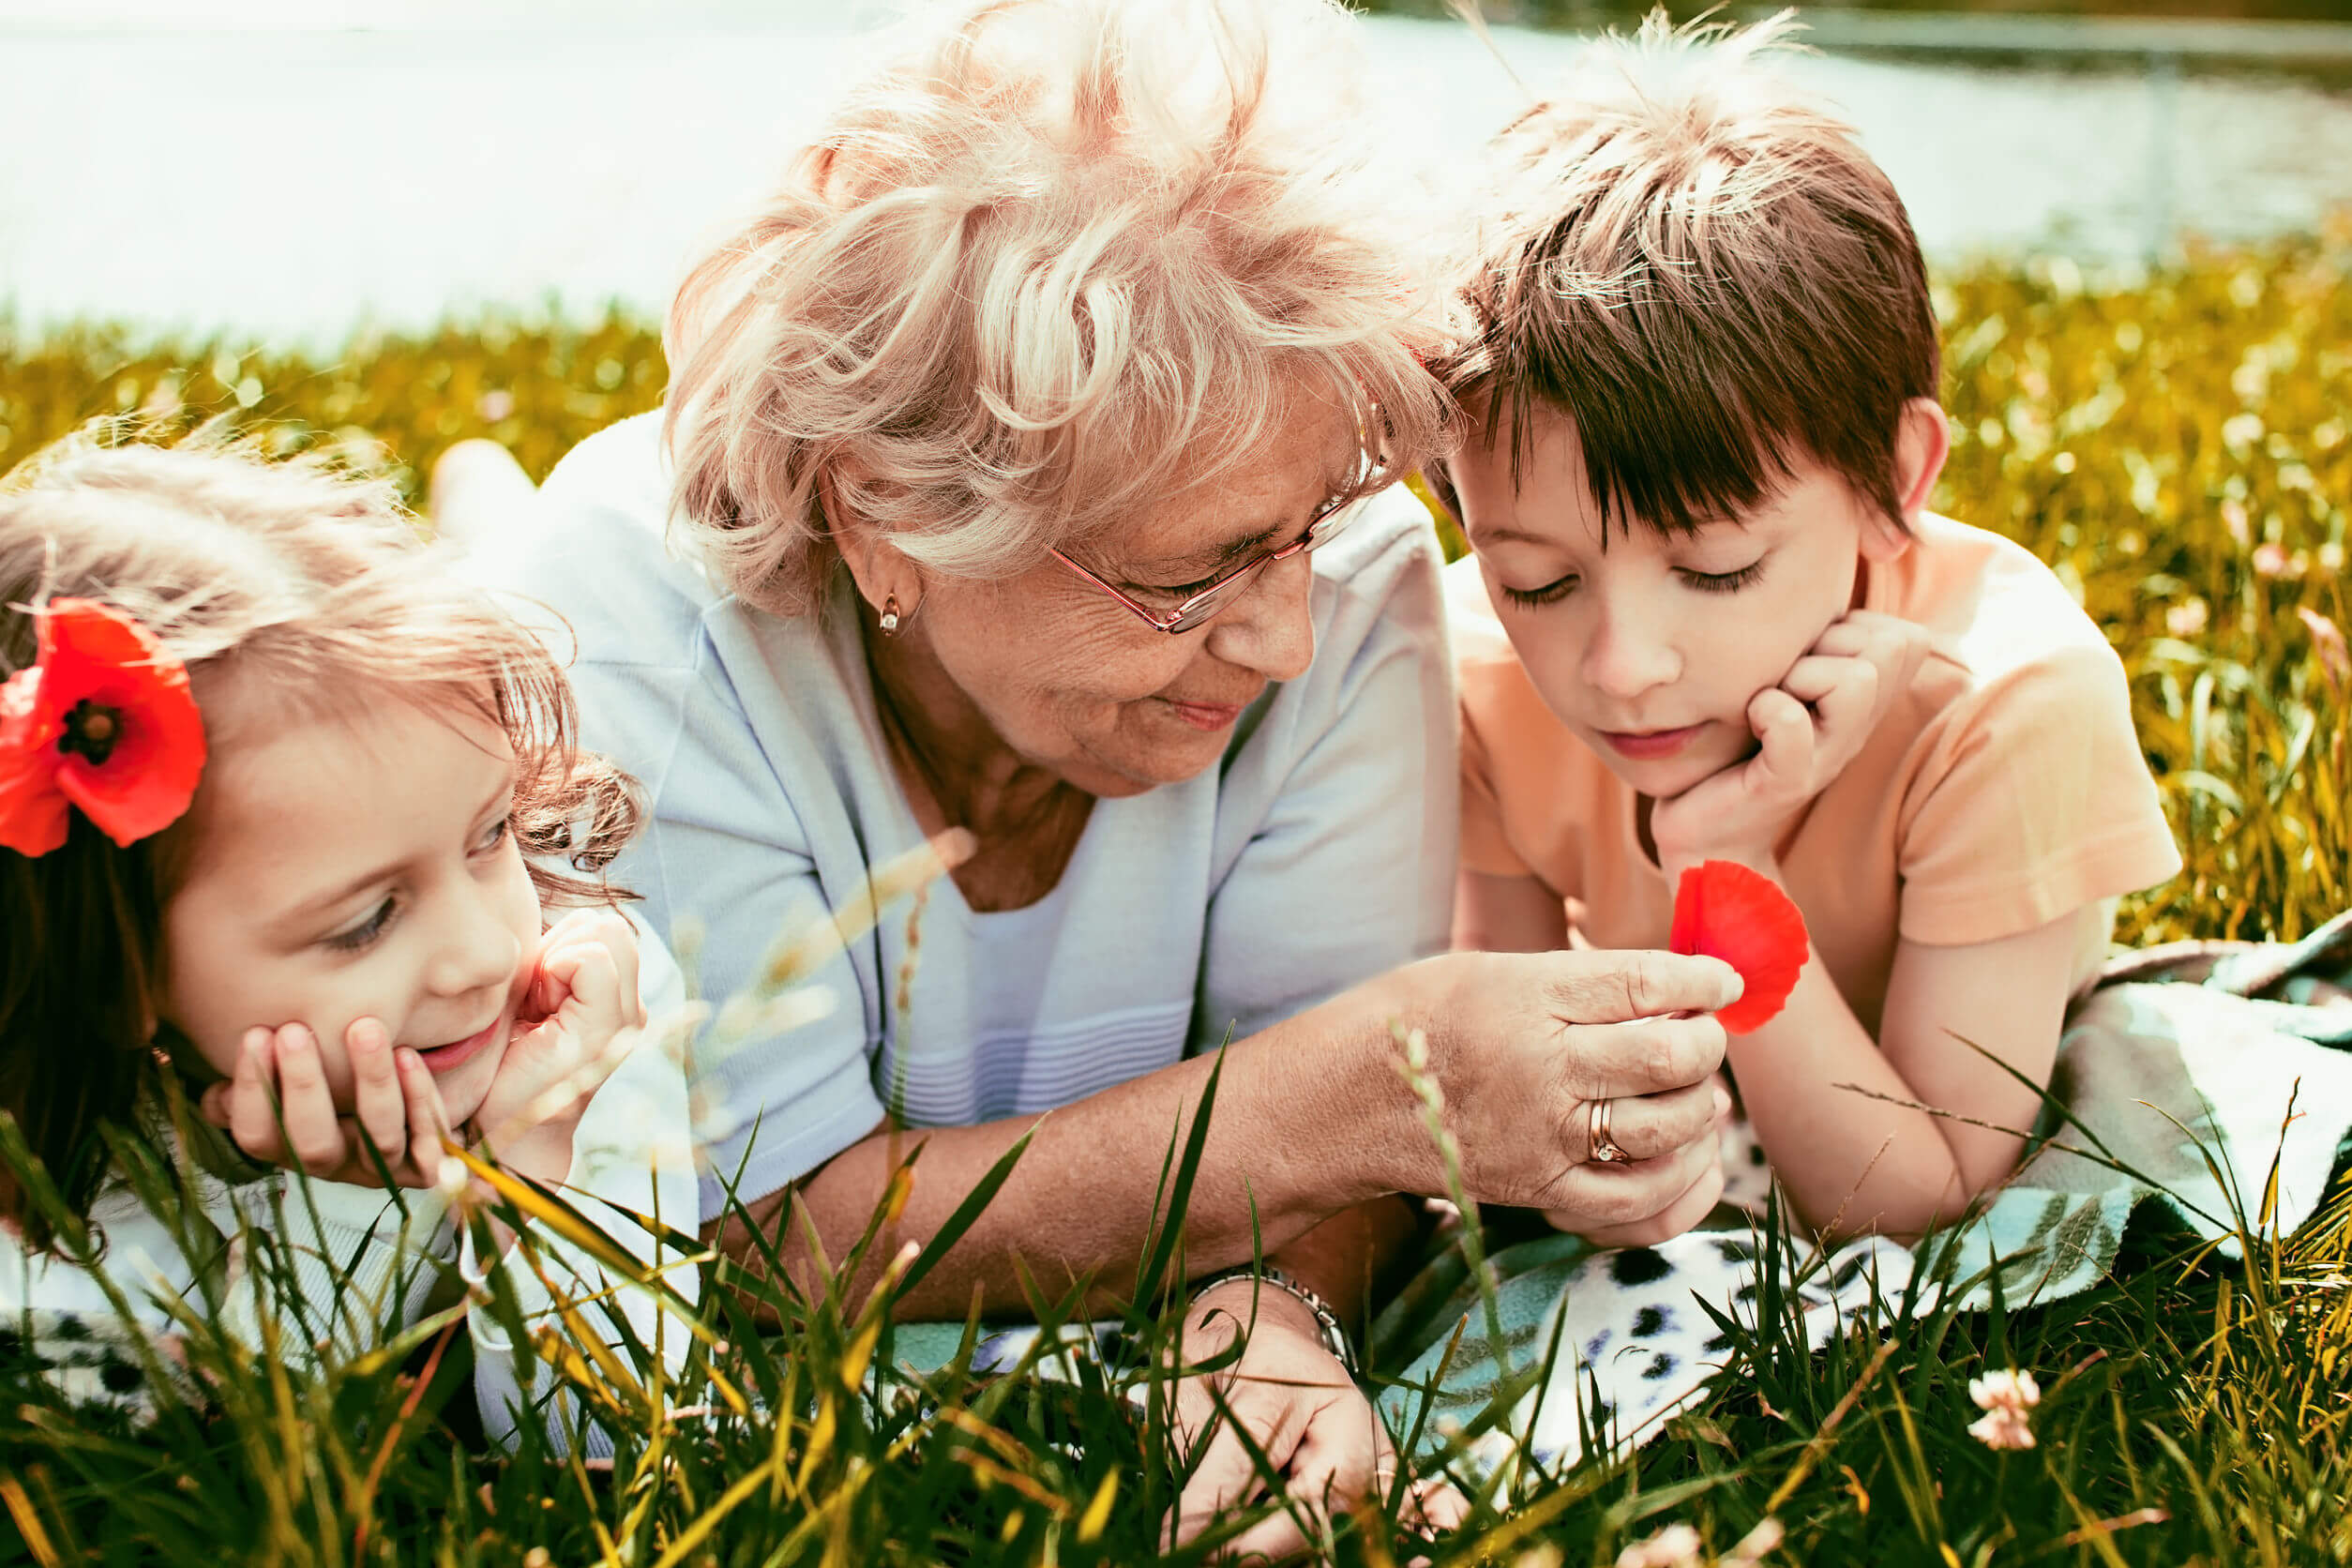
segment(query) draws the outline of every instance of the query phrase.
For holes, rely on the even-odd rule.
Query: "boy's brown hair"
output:
[[[1901,199],[1847,127],[1758,57],[1787,51],[1791,12],[1743,31],[1721,23],[1677,27],[1654,12],[1635,36],[1593,44],[1555,96],[1525,112],[1492,143],[1493,187],[1458,291],[1467,320],[1442,372],[1492,445],[1508,418],[1515,475],[1536,418],[1547,412],[1575,419],[1590,484],[1603,518],[1675,534],[1742,513],[1772,494],[1799,457],[1817,459],[1900,524],[1893,451],[1903,405],[1937,395],[1940,354],[1923,261]]]

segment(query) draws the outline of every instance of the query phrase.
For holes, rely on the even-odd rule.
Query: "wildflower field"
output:
[[[676,1383],[651,1359],[549,1350],[621,1445],[610,1468],[553,1457],[538,1442],[492,1457],[470,1440],[471,1399],[432,1322],[387,1353],[295,1380],[193,1321],[185,1353],[207,1404],[171,1403],[150,1426],[77,1410],[0,1356],[0,1564],[126,1560],[482,1564],[1109,1563],[1206,1560],[1215,1539],[1167,1553],[1159,1532],[1178,1474],[1155,1360],[1074,1384],[949,1374],[864,1394],[892,1338],[880,1312],[747,1281],[704,1292],[697,1351]],[[2250,1173],[2242,1262],[2190,1247],[2156,1221],[2137,1223],[2113,1281],[2048,1309],[1907,1313],[1896,1334],[1806,1349],[1800,1314],[1768,1289],[1714,1393],[1644,1448],[1479,1495],[1462,1530],[1423,1544],[1377,1509],[1331,1524],[1338,1561],[1560,1565],[1726,1560],[1804,1563],[2352,1564],[2352,1196],[2342,1192],[2296,1237],[2264,1234],[2258,1172]],[[1939,506],[2020,538],[2075,586],[2127,663],[2144,744],[2188,860],[2179,880],[2126,905],[2120,938],[2296,937],[2352,901],[2352,670],[2344,575],[2352,506],[2352,228],[2254,251],[2203,252],[2154,279],[2117,283],[2057,260],[1946,271],[1937,281],[1955,444]],[[365,336],[331,363],[221,343],[151,345],[112,326],[0,338],[0,469],[97,415],[138,415],[165,427],[225,414],[287,449],[327,447],[418,492],[436,455],[468,435],[502,440],[538,475],[586,432],[657,402],[665,372],[651,326],[615,316],[591,327],[488,320],[416,336]],[[2014,1367],[2039,1384],[2028,1410],[2014,1384],[1968,1385]],[[1969,1429],[2013,1433],[2024,1421],[2033,1447],[1993,1447]],[[1128,1325],[1146,1348],[1163,1329],[1149,1304]]]

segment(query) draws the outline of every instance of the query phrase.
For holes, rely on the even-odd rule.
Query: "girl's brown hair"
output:
[[[453,571],[384,484],[354,478],[309,461],[267,461],[248,447],[205,439],[175,446],[111,444],[99,430],[53,446],[0,483],[0,680],[36,659],[34,608],[57,596],[95,598],[136,617],[189,672],[214,761],[263,728],[327,721],[374,696],[475,713],[503,728],[519,761],[513,827],[543,901],[578,903],[614,897],[599,875],[641,823],[636,785],[608,761],[577,751],[575,701],[559,666],[535,637]],[[162,914],[188,866],[192,811],[169,829],[123,850],[76,813],[65,846],[37,859],[0,848],[0,1102],[74,1212],[85,1214],[106,1177],[104,1123],[133,1130],[171,1043],[159,1018],[168,982]],[[14,1181],[0,1169],[0,1214],[38,1247],[51,1238]]]

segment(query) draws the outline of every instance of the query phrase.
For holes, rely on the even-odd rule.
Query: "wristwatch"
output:
[[[1334,1308],[1319,1293],[1291,1274],[1269,1264],[1237,1266],[1210,1275],[1195,1284],[1191,1298],[1194,1303],[1214,1288],[1239,1279],[1285,1291],[1307,1307],[1318,1322],[1319,1342],[1351,1378],[1359,1375],[1360,1367],[1355,1351]]]

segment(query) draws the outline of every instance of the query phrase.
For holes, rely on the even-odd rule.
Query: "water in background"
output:
[[[529,24],[550,10],[529,0],[83,0],[72,8],[0,0],[0,302],[26,327],[87,315],[318,344],[335,341],[360,319],[412,325],[488,304],[658,309],[697,242],[759,193],[838,80],[862,58],[862,35],[816,0],[678,0],[658,9],[623,0],[567,5],[560,32]],[[2315,227],[2329,207],[2352,203],[2352,98],[2279,79],[2187,74],[2168,95],[2137,69],[2058,71],[1817,57],[1796,68],[1847,112],[1905,195],[1928,250],[1940,259],[2035,248],[2107,260],[2144,254],[2155,223],[2228,238]],[[1441,167],[1471,150],[1524,97],[1463,27],[1382,16],[1363,23],[1398,158]],[[1579,46],[1575,38],[1500,28],[1497,36],[1522,78],[1539,83]]]

